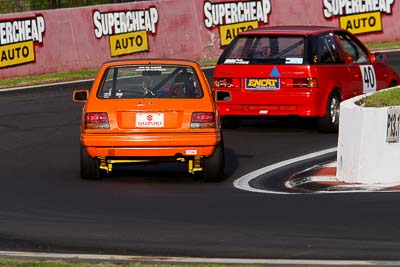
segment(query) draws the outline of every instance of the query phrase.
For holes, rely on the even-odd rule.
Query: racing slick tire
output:
[[[85,148],[81,144],[80,155],[80,170],[81,178],[84,179],[96,180],[101,178],[101,171],[99,167],[99,160],[97,159],[91,158],[88,154]]]
[[[210,182],[218,182],[222,181],[224,174],[224,147],[222,139],[221,141],[217,146],[213,154],[209,157],[204,159],[203,164],[203,177],[205,181]]]
[[[329,97],[327,102],[326,109],[326,113],[324,117],[318,118],[318,129],[322,132],[326,132],[331,133],[338,132],[339,124],[340,106],[340,102],[341,98],[339,93],[337,92],[332,92]]]

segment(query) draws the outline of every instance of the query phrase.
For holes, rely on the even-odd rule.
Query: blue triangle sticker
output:
[[[280,74],[276,66],[275,65],[273,69],[269,75],[272,77],[280,77]]]

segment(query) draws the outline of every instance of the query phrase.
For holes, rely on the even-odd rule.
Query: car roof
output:
[[[261,34],[276,35],[293,35],[310,36],[315,35],[326,32],[341,31],[348,32],[341,28],[326,26],[316,26],[296,25],[290,26],[267,26],[258,28],[244,32],[242,32],[238,35],[257,35]]]

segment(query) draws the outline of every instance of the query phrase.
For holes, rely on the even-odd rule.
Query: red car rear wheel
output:
[[[324,117],[318,119],[318,127],[320,131],[327,132],[337,132],[339,127],[340,104],[340,102],[341,98],[339,93],[337,92],[332,92],[329,97],[326,106],[326,113]]]

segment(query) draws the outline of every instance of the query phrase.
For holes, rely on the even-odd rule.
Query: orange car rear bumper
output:
[[[220,141],[220,136],[213,134],[186,134],[188,135],[182,134],[164,136],[160,135],[155,136],[143,135],[114,135],[92,134],[82,134],[81,139],[82,145],[86,147],[89,156],[94,157],[165,157],[188,156],[203,156],[207,157],[213,154],[216,146]]]

